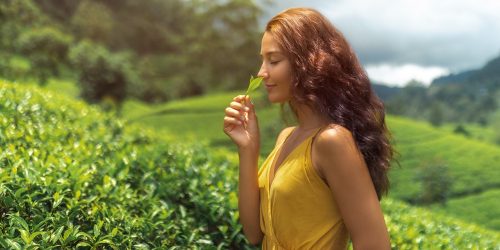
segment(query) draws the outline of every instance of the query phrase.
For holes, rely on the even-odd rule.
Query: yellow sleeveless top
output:
[[[314,138],[321,128],[307,138],[288,155],[277,169],[272,184],[269,186],[269,174],[276,155],[279,150],[295,128],[276,146],[264,162],[258,172],[258,177],[260,196],[260,227],[264,235],[261,248],[265,250],[296,249],[347,249],[349,234],[342,219],[331,190],[312,166],[311,155],[311,146]]]

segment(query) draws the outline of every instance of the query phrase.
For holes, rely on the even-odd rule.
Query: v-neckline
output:
[[[268,190],[270,191],[278,172],[281,168],[284,163],[288,161],[289,157],[299,148],[307,141],[319,131],[319,128],[316,132],[312,133],[302,141],[288,153],[288,154],[277,167],[276,169],[276,164],[278,159],[281,155],[283,147],[285,143],[291,135],[296,129],[296,127],[293,128],[293,129],[287,136],[284,140],[278,147],[275,154],[275,158],[274,156],[269,169],[268,168],[267,181],[269,186]],[[271,171],[274,171],[273,177],[272,182],[270,178]]]

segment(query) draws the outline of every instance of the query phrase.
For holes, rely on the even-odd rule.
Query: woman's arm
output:
[[[337,203],[345,224],[350,234],[353,244],[353,249],[390,249],[390,239],[378,198],[367,167],[363,157],[357,147],[350,131],[338,125],[333,128],[329,128],[318,135],[317,141],[313,148],[313,152],[316,157],[312,159],[322,174],[326,179],[329,186]]]
[[[240,221],[243,226],[244,233],[250,243],[256,245],[262,241],[264,235],[260,229],[260,197],[258,183],[258,153],[252,152],[252,150],[248,150],[240,149],[239,152],[240,165],[239,182],[239,203]],[[276,140],[276,146],[283,140],[286,134],[288,134],[293,127],[289,127],[282,130]]]
[[[239,150],[239,187],[238,202],[240,219],[240,223],[242,224],[244,233],[249,242],[254,245],[259,244],[262,240],[263,234],[260,228],[260,198],[257,173],[258,175],[258,152],[253,152],[249,150]]]

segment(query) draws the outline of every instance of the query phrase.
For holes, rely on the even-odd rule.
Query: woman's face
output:
[[[268,98],[271,103],[284,103],[290,100],[291,96],[292,75],[292,71],[290,62],[270,33],[265,32],[262,39],[261,48],[262,65],[257,76],[263,77],[266,89],[268,93]]]

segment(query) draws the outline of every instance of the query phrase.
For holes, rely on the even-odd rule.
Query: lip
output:
[[[265,84],[265,87],[268,89],[270,89],[276,86],[276,85],[269,84]]]

